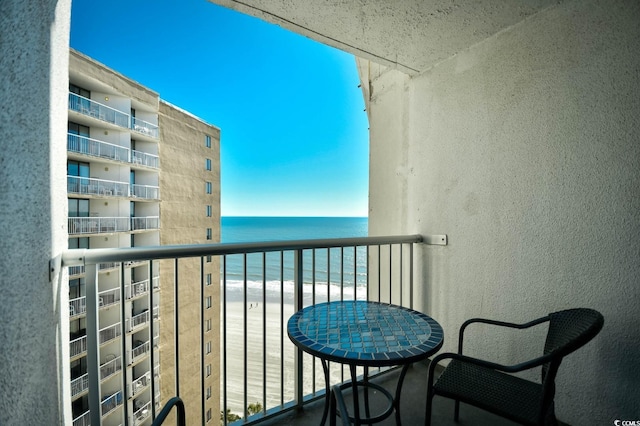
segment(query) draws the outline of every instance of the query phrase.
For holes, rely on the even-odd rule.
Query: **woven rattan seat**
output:
[[[476,318],[467,321],[460,327],[458,353],[443,353],[434,358],[429,369],[426,417],[425,424],[430,426],[431,406],[434,395],[439,395],[456,400],[454,418],[458,420],[460,402],[464,402],[525,425],[555,425],[557,422],[554,411],[555,377],[563,357],[584,345],[599,333],[604,321],[601,314],[592,309],[578,308],[552,313],[546,316],[524,324],[516,324],[486,319]],[[463,355],[464,330],[472,323],[482,323],[512,328],[523,329],[547,322],[549,326],[542,356],[530,360],[516,365],[503,365]],[[510,374],[541,366],[542,373],[541,383],[536,383]],[[445,359],[451,359],[451,361],[434,384],[434,371],[439,362]]]

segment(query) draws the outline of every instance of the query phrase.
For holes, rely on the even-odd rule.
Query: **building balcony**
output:
[[[73,426],[90,426],[91,422],[90,411],[87,411],[81,415],[73,420]]]
[[[130,392],[130,397],[134,397],[145,389],[150,385],[151,376],[151,372],[148,371],[131,383]]]
[[[105,327],[99,330],[99,344],[101,345],[106,344],[112,341],[121,336],[121,323],[117,323],[112,325]]]
[[[76,196],[106,196],[125,197],[129,196],[129,192],[130,184],[125,182],[121,182],[99,179],[74,176],[67,176],[67,193]]]
[[[70,357],[72,358],[80,356],[86,354],[87,350],[87,336],[83,334],[83,336],[70,339]]]
[[[122,370],[122,361],[121,357],[109,356],[109,360],[100,365],[100,380],[103,381],[111,377],[116,374]]]
[[[98,293],[98,303],[100,308],[103,308],[118,304],[119,304],[121,295],[120,294],[120,289],[115,287],[114,289],[110,289],[102,291]]]
[[[70,318],[72,319],[77,316],[82,315],[86,312],[86,297],[82,296],[84,297],[81,297],[70,300]]]
[[[219,256],[221,265],[221,340],[222,346],[220,363],[221,391],[221,410],[230,409],[232,413],[242,413],[244,401],[260,401],[265,410],[248,419],[247,425],[294,414],[294,408],[308,407],[312,411],[315,401],[324,399],[323,371],[312,357],[302,356],[301,376],[293,372],[296,348],[286,339],[286,322],[290,314],[300,307],[329,300],[369,299],[409,306],[413,303],[413,287],[412,276],[414,244],[422,240],[420,236],[408,236],[287,242],[168,247],[100,249],[93,258],[93,250],[69,250],[63,257],[63,266],[73,266],[81,257],[88,271],[93,271],[107,260],[122,264],[159,259],[172,259],[177,262],[184,258],[198,259],[203,263],[208,256]],[[159,317],[159,308],[155,306],[149,311],[145,311],[98,331],[100,344],[106,343],[120,336],[120,330],[136,331],[135,327],[149,327],[150,341],[134,338],[126,362],[131,365],[151,356],[154,377],[159,378],[161,371],[150,347],[159,341],[160,330],[156,321],[149,321],[149,312],[153,318]],[[281,276],[273,281],[282,283],[277,288],[289,288],[293,292],[266,299],[266,288],[255,289],[256,282],[239,284],[228,267],[234,256],[258,256],[266,270],[274,271],[299,265],[298,272],[294,278]],[[127,392],[127,398],[132,398],[145,386],[150,386],[149,417],[159,405],[157,384],[150,380],[150,371],[133,381]],[[149,280],[144,280],[125,287],[125,297],[148,294]],[[283,315],[264,319],[259,312],[250,317],[249,312],[267,304]],[[331,385],[344,381],[339,365],[331,365]],[[266,354],[267,346],[272,353],[280,353],[279,359],[254,363],[249,361],[255,357],[258,361]],[[206,333],[210,323],[183,325]],[[322,258],[328,268],[322,272],[315,266]],[[88,310],[100,308],[99,301],[87,305]],[[245,365],[261,365],[261,371],[254,371]],[[203,300],[200,307],[205,312],[209,303]],[[380,370],[373,373],[388,375],[394,373]],[[203,275],[200,285],[206,289],[206,279]],[[203,386],[199,398],[205,398],[206,390]],[[268,386],[270,390],[267,397],[261,392]],[[210,373],[202,371],[202,381]],[[260,286],[266,285],[267,279],[265,275]],[[102,366],[97,380],[103,377]],[[406,387],[404,394],[414,393]],[[279,336],[273,341],[273,332]],[[304,395],[298,401],[295,395]],[[90,382],[93,373],[88,371]],[[88,281],[87,286],[96,285]]]
[[[123,163],[128,163],[137,168],[141,167],[145,167],[153,169],[159,169],[159,157],[153,154],[129,149],[123,146],[113,144],[84,136],[69,133],[67,136],[67,149],[71,156],[87,156],[102,160],[106,160]]]
[[[70,236],[94,234],[104,234],[145,230],[155,230],[159,229],[159,216],[150,216],[148,217],[72,217],[68,218],[68,228]]]
[[[104,397],[101,403],[101,413],[103,418],[109,414],[117,409],[123,402],[122,392],[117,392],[113,394]]]
[[[88,374],[87,373],[71,381],[71,393],[72,399],[76,399],[77,397],[81,395],[88,390],[89,384]]]
[[[140,406],[134,411],[133,416],[134,420],[133,425],[140,425],[151,416],[151,401],[139,405]]]
[[[160,187],[156,186],[133,184],[130,189],[131,189],[130,196],[135,198],[139,198],[149,200],[159,200],[160,198],[159,192],[159,188]]]
[[[157,125],[145,121],[138,118],[132,117],[132,124],[131,128],[136,132],[156,139],[159,137],[159,130]]]
[[[69,93],[69,98],[68,107],[70,111],[76,112],[82,115],[96,119],[119,127],[128,129],[130,121],[128,114],[79,95],[73,93]]]

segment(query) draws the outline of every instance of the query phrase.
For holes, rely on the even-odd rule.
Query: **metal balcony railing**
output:
[[[156,200],[160,198],[159,193],[159,186],[154,186],[133,184],[131,187],[131,196],[133,197],[145,199]]]
[[[135,361],[137,358],[142,356],[149,352],[150,346],[149,342],[143,342],[131,350],[131,361]]]
[[[120,303],[120,288],[113,288],[115,289],[110,289],[103,291],[98,294],[99,307],[106,307]]]
[[[151,400],[143,405],[135,411],[134,412],[134,425],[138,425],[143,423],[151,414],[150,405],[151,407]]]
[[[87,336],[85,335],[70,341],[70,357],[75,357],[87,352]]]
[[[131,396],[134,396],[140,392],[146,387],[149,385],[151,377],[151,373],[152,372],[148,371],[140,377],[133,381],[131,385]]]
[[[83,275],[85,272],[84,266],[73,266],[75,267],[70,267],[68,268],[68,272],[70,277],[81,275]]]
[[[87,372],[85,374],[71,381],[71,394],[72,398],[88,389],[89,382]]]
[[[137,281],[139,282],[132,283],[126,287],[126,298],[129,299],[141,296],[145,294],[149,291],[149,280],[148,280]]]
[[[141,165],[152,168],[159,168],[159,156],[135,150],[131,150],[131,163],[134,164]]]
[[[129,114],[120,111],[95,101],[73,93],[69,93],[69,110],[72,110],[84,115],[98,119],[102,121],[116,125],[120,127],[129,128]]]
[[[87,137],[69,133],[67,137],[67,150],[71,152],[114,161],[123,162],[129,162],[129,149],[125,147],[98,140]]]
[[[91,422],[90,413],[90,411],[87,411],[81,415],[73,420],[73,426],[90,426]]]
[[[182,259],[199,259],[198,272],[208,263],[207,258],[214,255],[220,261],[221,316],[210,321],[205,318],[207,275],[200,273],[201,316],[198,324],[178,324],[180,302],[171,311],[176,328],[189,327],[200,331],[202,418],[205,418],[206,372],[220,365],[220,406],[222,413],[231,412],[247,418],[246,406],[259,401],[264,410],[243,423],[250,424],[299,407],[315,399],[324,397],[324,377],[319,361],[298,351],[286,337],[286,322],[292,313],[308,305],[334,300],[365,299],[392,303],[409,307],[413,307],[413,270],[414,244],[422,242],[421,235],[251,243],[69,250],[62,255],[63,266],[86,265],[87,333],[97,329],[98,294],[95,281],[99,279],[97,264],[119,261],[122,269],[126,262],[145,261],[149,276],[160,259],[172,259],[177,271]],[[156,352],[151,350],[149,341],[136,342],[130,352],[129,362],[148,354],[155,376],[160,374]],[[221,347],[220,360],[207,358],[206,348],[207,334],[213,327],[220,328]],[[341,383],[349,374],[336,364],[330,364],[330,385]],[[90,384],[99,377],[91,368],[99,354],[90,343],[87,361]],[[173,350],[175,370],[173,375],[178,383],[181,369],[179,363],[181,346],[176,333]],[[155,419],[157,383],[151,379],[151,416]],[[145,295],[154,318],[157,310],[152,291]],[[156,336],[157,322],[149,321],[149,336]],[[194,282],[182,283],[175,273],[173,286],[177,289]],[[101,403],[89,391],[89,407],[95,407]],[[103,330],[98,330],[99,337],[91,337],[90,341],[102,341]],[[125,417],[133,414],[125,404]],[[126,288],[122,287],[122,297],[126,297]],[[123,328],[127,319],[121,318]]]
[[[123,400],[122,396],[122,392],[118,392],[104,398],[101,403],[101,409],[102,417],[106,416],[106,415],[115,410],[118,406],[122,405]]]
[[[121,357],[116,357],[100,365],[100,380],[104,380],[112,376],[122,370],[122,362]]]
[[[135,217],[131,218],[131,231],[140,230],[150,230],[159,229],[159,216],[150,216],[148,217]]]
[[[133,316],[132,317],[129,322],[129,332],[133,331],[135,328],[145,324],[149,322],[149,312],[148,310]]]
[[[111,325],[99,330],[99,343],[104,344],[109,342],[115,339],[121,335],[121,323],[117,323],[112,325]]]
[[[79,315],[84,314],[86,311],[86,298],[85,296],[73,299],[70,300],[70,317],[72,318]]]
[[[103,233],[126,232],[130,231],[131,218],[125,217],[70,217],[68,220],[68,230],[70,235],[85,234],[98,234]]]
[[[137,132],[154,138],[158,138],[159,134],[158,126],[138,118],[132,117],[132,124],[131,129]]]
[[[69,194],[104,196],[127,197],[129,194],[129,183],[75,176],[67,176],[67,190]]]

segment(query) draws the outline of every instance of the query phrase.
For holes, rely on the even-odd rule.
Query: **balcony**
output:
[[[129,149],[122,146],[112,144],[84,136],[77,135],[69,133],[67,137],[67,150],[72,153],[80,154],[98,158],[120,162],[129,162]]]
[[[111,325],[99,330],[99,342],[102,346],[102,344],[106,344],[116,339],[121,335],[121,323],[117,323],[112,325]]]
[[[100,365],[100,380],[103,381],[114,375],[122,370],[122,362],[121,357],[117,357],[111,356],[111,359]]]
[[[98,302],[100,308],[107,307],[114,305],[119,304],[120,300],[120,291],[120,288],[110,289],[98,293]]]
[[[157,200],[160,198],[159,193],[159,187],[157,186],[141,185],[137,184],[133,184],[131,187],[131,197],[139,198],[143,199],[152,200]]]
[[[159,229],[159,216],[150,216],[148,217],[135,217],[131,218],[127,217],[72,217],[68,218],[68,229],[70,235],[103,234],[107,233],[126,232],[144,230],[155,230]]]
[[[140,134],[151,137],[155,139],[159,138],[159,130],[157,125],[148,122],[132,116],[132,124],[131,129]]]
[[[313,409],[314,401],[322,400],[324,393],[323,375],[319,363],[310,356],[302,355],[301,376],[293,372],[297,350],[286,338],[286,322],[290,314],[300,307],[329,300],[370,299],[411,306],[413,302],[413,260],[414,244],[422,240],[420,236],[407,236],[242,244],[219,244],[195,246],[102,249],[97,251],[86,250],[80,255],[89,272],[107,261],[125,264],[161,259],[173,259],[177,262],[184,258],[196,258],[204,265],[208,256],[218,256],[221,264],[221,338],[223,346],[221,364],[221,409],[242,414],[245,401],[259,401],[265,410],[253,416],[247,424],[277,418],[298,407],[308,406]],[[147,323],[154,341],[134,340],[128,358],[129,365],[149,355],[153,366],[158,363],[150,349],[158,337],[157,324],[149,323],[149,311],[145,311],[99,331],[99,343],[105,343],[120,336],[120,323],[128,330]],[[258,262],[265,271],[297,270],[293,277],[283,272],[276,277],[266,275],[250,283],[232,268],[233,263],[240,261],[246,269],[248,258]],[[144,293],[148,296],[149,282],[145,280],[126,287],[126,297]],[[331,365],[331,384],[341,383],[346,377],[339,365]],[[64,256],[63,265],[72,266],[79,261],[79,251],[69,250]],[[259,310],[267,304],[279,313],[265,318]],[[267,295],[267,291],[276,291],[267,283],[276,283],[280,296]],[[157,395],[157,387],[145,377],[144,382],[152,386],[151,395]],[[191,324],[203,334],[206,324]],[[130,392],[136,392],[141,383],[134,381]],[[158,306],[150,310],[154,318],[159,315]],[[267,353],[269,348],[269,362],[259,362]],[[199,397],[205,400],[206,390],[202,387]],[[148,402],[152,408],[160,401],[154,399]],[[203,275],[200,287],[206,288],[206,279]],[[258,362],[247,362],[248,357],[257,357]],[[200,309],[206,309],[204,299]],[[386,373],[381,369],[373,373]],[[154,374],[160,373],[156,366]]]
[[[104,122],[119,126],[117,127],[129,128],[129,115],[123,112],[102,104],[93,100],[80,96],[74,93],[69,93],[69,101],[68,106],[69,110],[77,112],[85,116],[94,118]]]
[[[101,403],[101,411],[102,417],[106,416],[117,408],[121,405],[123,400],[121,392],[117,392],[104,398]]]
[[[135,150],[131,150],[131,163],[134,164],[152,168],[157,169],[159,168],[159,156]]]
[[[80,315],[84,314],[86,311],[86,297],[81,297],[70,300],[70,318],[73,318]]]
[[[151,403],[150,401],[148,402],[140,405],[140,407],[135,410],[134,413],[134,425],[138,425],[143,423],[146,419],[150,417],[151,413]]]
[[[133,397],[142,391],[150,384],[151,376],[150,370],[143,374],[143,375],[132,382],[131,387],[131,396]]]
[[[89,426],[91,423],[90,411],[87,411],[81,415],[73,420],[73,426]]]
[[[87,336],[83,334],[83,336],[75,338],[70,340],[70,357],[73,358],[85,354],[87,350]]]
[[[67,176],[67,190],[68,194],[84,196],[82,195],[99,196],[104,196],[127,197],[129,194],[129,184],[125,182],[121,182],[99,179],[74,176]]]
[[[72,399],[79,395],[88,390],[89,382],[88,375],[86,372],[85,374],[71,381],[71,393]]]
[[[126,298],[129,299],[135,298],[147,294],[149,290],[149,280],[148,280],[137,281],[139,282],[132,283],[126,287]]]

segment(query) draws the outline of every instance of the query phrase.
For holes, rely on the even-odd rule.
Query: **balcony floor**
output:
[[[401,418],[403,426],[423,425],[426,394],[426,381],[428,369],[426,363],[418,363],[409,369],[403,386],[401,398]],[[466,426],[475,425],[512,426],[518,424],[507,420],[465,404],[461,404],[460,413],[460,420],[457,424],[453,419],[454,404],[452,400],[436,396],[433,403],[432,426]],[[325,400],[321,400],[306,405],[304,410],[289,413],[261,424],[271,425],[298,426],[319,425]],[[379,384],[392,393],[395,389],[400,370],[398,369],[371,380]],[[395,425],[395,416],[393,415],[377,425]],[[351,399],[351,392],[345,392],[346,407],[350,407]],[[372,406],[375,407],[375,400],[372,399]],[[329,425],[328,419],[325,425]]]

